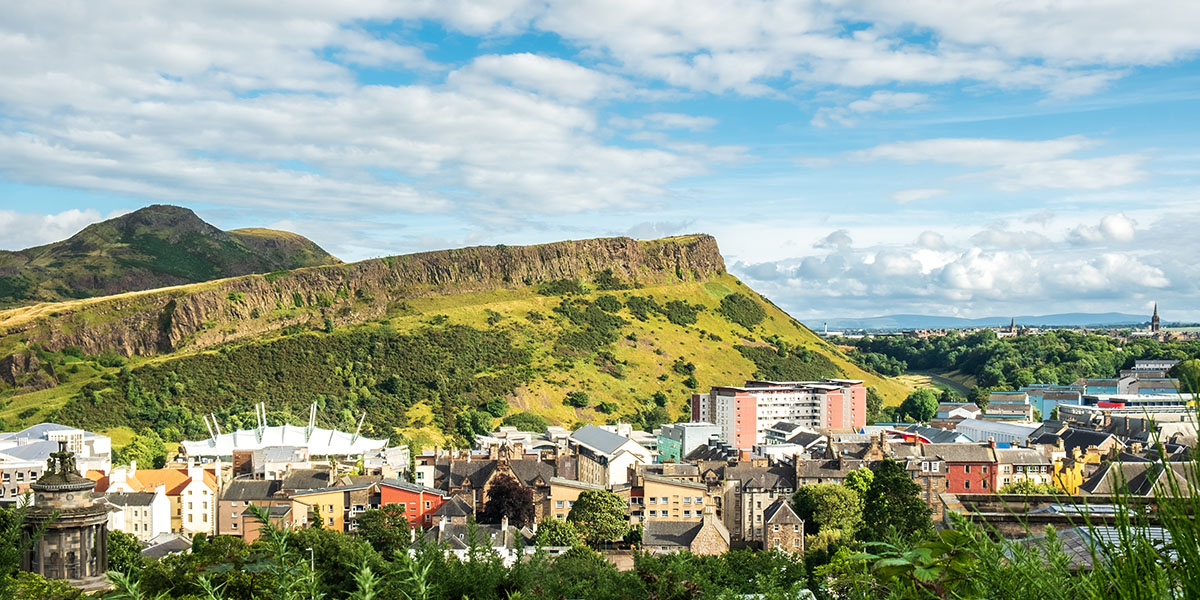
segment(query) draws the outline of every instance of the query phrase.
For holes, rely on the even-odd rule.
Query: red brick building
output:
[[[432,516],[442,505],[450,500],[450,496],[447,492],[410,483],[396,479],[383,479],[379,484],[381,507],[390,504],[397,504],[405,507],[405,513],[411,527],[429,527],[433,525]]]

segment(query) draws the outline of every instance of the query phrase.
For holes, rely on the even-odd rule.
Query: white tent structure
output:
[[[214,416],[204,418],[210,434],[209,439],[194,441],[181,441],[183,457],[203,459],[208,458],[231,457],[234,451],[253,450],[282,446],[307,448],[309,456],[339,456],[358,455],[383,449],[387,446],[388,440],[371,439],[360,435],[365,413],[360,420],[356,430],[353,434],[337,430],[315,427],[316,404],[311,405],[309,422],[306,428],[287,424],[279,426],[267,426],[265,404],[256,405],[257,428],[250,430],[240,430],[223,434]]]

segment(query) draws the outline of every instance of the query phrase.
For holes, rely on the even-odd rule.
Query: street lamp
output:
[[[307,549],[310,553],[310,575],[312,582],[312,588],[311,586],[313,600],[315,600],[316,585],[315,562],[315,553],[313,547],[308,547]]]

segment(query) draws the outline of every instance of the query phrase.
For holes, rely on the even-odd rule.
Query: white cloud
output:
[[[946,248],[946,242],[944,236],[936,232],[927,230],[922,232],[918,237],[916,241],[916,246],[929,250],[941,250]]]
[[[881,144],[870,148],[849,153],[848,158],[859,161],[885,160],[906,163],[936,163],[974,167],[994,167],[972,175],[991,181],[996,188],[1007,191],[1017,191],[1030,188],[1071,189],[1092,190],[1123,186],[1143,180],[1148,175],[1142,166],[1147,157],[1139,154],[1127,154],[1089,158],[1065,158],[1071,154],[1097,146],[1098,142],[1083,136],[1076,135],[1049,140],[1034,141],[980,138],[940,138]]]
[[[823,107],[818,110],[810,123],[821,128],[833,123],[849,126],[856,124],[859,116],[879,112],[887,112],[899,110],[909,110],[921,107],[928,101],[929,96],[923,93],[907,92],[896,92],[881,90],[873,93],[870,97],[853,101],[843,107]]]
[[[914,188],[897,191],[891,197],[893,201],[899,204],[908,204],[914,202],[942,196],[950,192],[942,188]]]
[[[840,229],[831,233],[814,243],[813,247],[820,249],[841,249],[850,247],[854,242],[846,229]]]
[[[3,249],[18,250],[63,240],[73,235],[88,225],[101,220],[118,216],[126,211],[118,211],[104,215],[93,209],[71,209],[55,214],[34,214],[0,209],[0,238]]]
[[[1091,244],[1103,242],[1130,242],[1136,237],[1136,222],[1122,213],[1104,216],[1098,226],[1086,225],[1081,225],[1071,230],[1068,236],[1069,240],[1077,244]]]
[[[709,129],[717,124],[717,120],[713,118],[704,116],[697,116],[674,113],[654,113],[645,116],[644,119],[654,127],[665,129],[686,129],[694,131]]]

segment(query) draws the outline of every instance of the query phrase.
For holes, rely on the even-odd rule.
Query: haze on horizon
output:
[[[1016,7],[987,2],[848,0],[798,2],[471,1],[374,3],[44,2],[10,5],[0,30],[0,249],[17,249],[64,239],[89,223],[159,202],[186,206],[222,229],[264,225],[301,233],[344,260],[476,244],[523,244],[611,235],[645,238],[700,231],[716,235],[731,271],[800,319],[915,313],[973,317],[1076,312],[1147,313],[1158,300],[1165,320],[1200,320],[1195,298],[1200,274],[1200,62],[1200,4],[1185,1],[1077,3]]]

